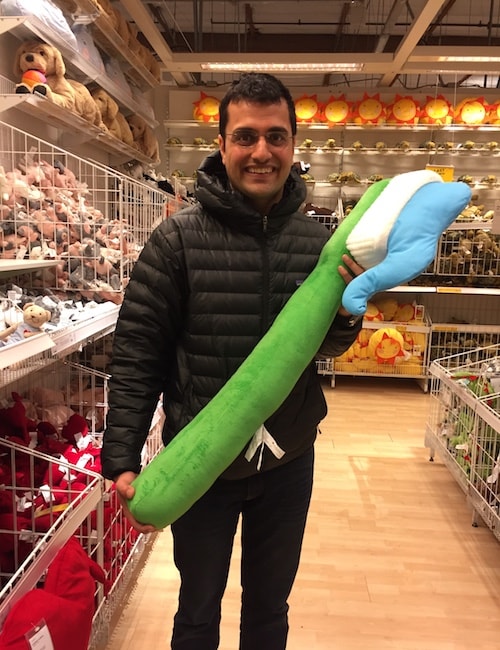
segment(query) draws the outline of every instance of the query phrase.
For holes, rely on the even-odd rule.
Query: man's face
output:
[[[229,179],[233,187],[247,197],[252,205],[263,215],[267,214],[273,205],[279,201],[282,195],[284,184],[289,174],[292,163],[295,139],[292,137],[290,121],[287,104],[283,99],[280,104],[265,105],[243,101],[228,104],[228,118],[225,139],[219,134],[219,146]],[[284,139],[280,146],[268,143],[264,137],[259,137],[257,141],[250,146],[239,145],[230,134],[243,134],[243,141],[249,140],[248,136],[269,134],[273,137],[276,133],[281,134]],[[279,136],[272,141],[280,141]]]

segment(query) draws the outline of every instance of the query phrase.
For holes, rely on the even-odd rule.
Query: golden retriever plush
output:
[[[138,115],[132,115],[126,118],[132,132],[135,144],[138,149],[154,162],[160,162],[158,141],[153,131],[143,118]]]
[[[22,43],[17,50],[14,63],[14,73],[19,79],[28,71],[38,71],[45,76],[47,88],[46,96],[58,105],[71,111],[75,111],[75,90],[65,77],[65,66],[60,52],[51,46],[40,41],[34,40],[29,40]]]
[[[24,79],[28,75],[42,75],[45,79],[43,86],[47,97],[58,105],[79,115],[84,119],[97,126],[103,128],[103,124],[99,109],[87,88],[82,83],[65,78],[66,70],[63,58],[59,50],[53,46],[37,40],[29,40],[22,43],[17,50],[14,63],[14,74],[19,78]],[[23,84],[19,87],[18,92],[30,89]],[[40,84],[33,88],[40,91]]]
[[[130,146],[134,146],[134,140],[132,132],[125,117],[120,111],[119,105],[108,93],[101,88],[96,88],[91,94],[100,111],[104,123],[110,134]]]

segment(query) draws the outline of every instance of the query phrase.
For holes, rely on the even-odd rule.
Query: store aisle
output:
[[[290,630],[288,650],[493,650],[500,648],[498,622],[500,615],[500,546],[487,527],[471,527],[471,513],[463,493],[438,459],[432,464],[423,445],[428,398],[413,380],[339,377],[335,390],[324,384],[330,410],[318,440],[315,488],[300,568],[290,603]],[[171,621],[176,608],[177,579],[171,558],[170,532],[161,533],[105,650],[149,650],[169,648]],[[239,550],[236,546],[227,593],[224,602],[220,650],[238,650]]]

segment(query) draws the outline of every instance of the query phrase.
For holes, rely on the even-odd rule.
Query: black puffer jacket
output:
[[[239,194],[229,188],[220,154],[216,152],[207,158],[199,171],[196,192],[200,203],[187,208],[161,223],[145,246],[133,270],[121,310],[114,337],[109,399],[109,412],[102,453],[103,475],[112,479],[125,470],[139,471],[141,451],[159,395],[163,392],[163,403],[166,414],[164,442],[168,442],[205,406],[231,376],[269,328],[286,301],[312,270],[329,235],[325,227],[297,211],[306,196],[303,180],[293,172],[287,182],[283,198],[265,218],[244,202]],[[313,362],[299,379],[291,394],[265,425],[285,454],[280,461],[266,448],[263,453],[261,470],[265,470],[296,457],[313,444],[319,422],[326,414],[326,404]],[[350,326],[347,319],[337,316],[325,344],[325,352],[333,356],[341,353],[353,342],[360,326]],[[222,474],[229,479],[256,473],[258,453],[250,463],[243,454]]]

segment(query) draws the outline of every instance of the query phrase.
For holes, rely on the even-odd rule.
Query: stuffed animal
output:
[[[27,591],[10,609],[4,622],[0,636],[0,647],[6,650],[23,650],[43,646],[37,642],[27,641],[27,636],[40,621],[47,627],[50,645],[42,644],[57,650],[70,647],[74,650],[87,650],[92,630],[92,622],[96,605],[95,597],[96,581],[104,584],[105,594],[110,586],[102,569],[84,550],[76,537],[71,537],[59,551],[49,566],[43,587]]]
[[[184,513],[209,487],[250,441],[264,440],[268,433],[263,424],[289,394],[300,375],[316,355],[341,303],[353,314],[365,313],[367,300],[376,293],[419,275],[428,263],[428,255],[433,255],[440,235],[470,201],[471,191],[464,183],[443,181],[439,175],[428,170],[420,170],[377,182],[368,188],[325,245],[315,268],[290,298],[266,334],[223,387],[198,414],[144,469],[134,481],[135,494],[128,504],[136,520],[162,528]],[[357,276],[346,286],[338,272],[343,254],[349,251],[363,265],[348,243],[358,224],[362,223],[361,234],[371,231],[371,247],[377,248],[375,262],[367,281],[361,281],[370,271]],[[350,301],[345,300],[346,292],[353,285],[358,285]],[[348,309],[353,301],[355,309]]]
[[[30,72],[33,77],[38,73],[45,76],[46,82],[35,84],[41,89],[45,88],[44,94],[55,103],[71,111],[75,110],[75,90],[65,77],[66,70],[61,53],[52,46],[37,40],[29,40],[21,43],[16,52],[14,63],[14,73],[16,77],[22,79],[24,73]],[[23,88],[27,88],[26,82],[22,80]]]
[[[51,312],[33,303],[26,303],[23,309],[23,323],[12,325],[0,333],[0,346],[4,346],[10,344],[21,341],[43,331],[43,325],[51,320]]]
[[[143,118],[137,115],[132,115],[127,118],[127,120],[133,135],[134,143],[140,151],[154,162],[160,162],[158,141],[152,130]]]
[[[130,127],[125,117],[121,112],[118,104],[106,91],[101,88],[97,88],[92,91],[92,96],[100,111],[104,125],[108,129],[109,133],[129,146],[133,146],[134,142],[134,138]]]
[[[28,40],[21,44],[16,53],[14,65],[14,73],[21,81],[16,88],[17,93],[38,92],[46,96],[55,103],[77,114],[92,124],[103,128],[103,123],[99,108],[85,85],[75,80],[65,78],[66,70],[63,58],[59,50],[53,46],[38,40]]]

